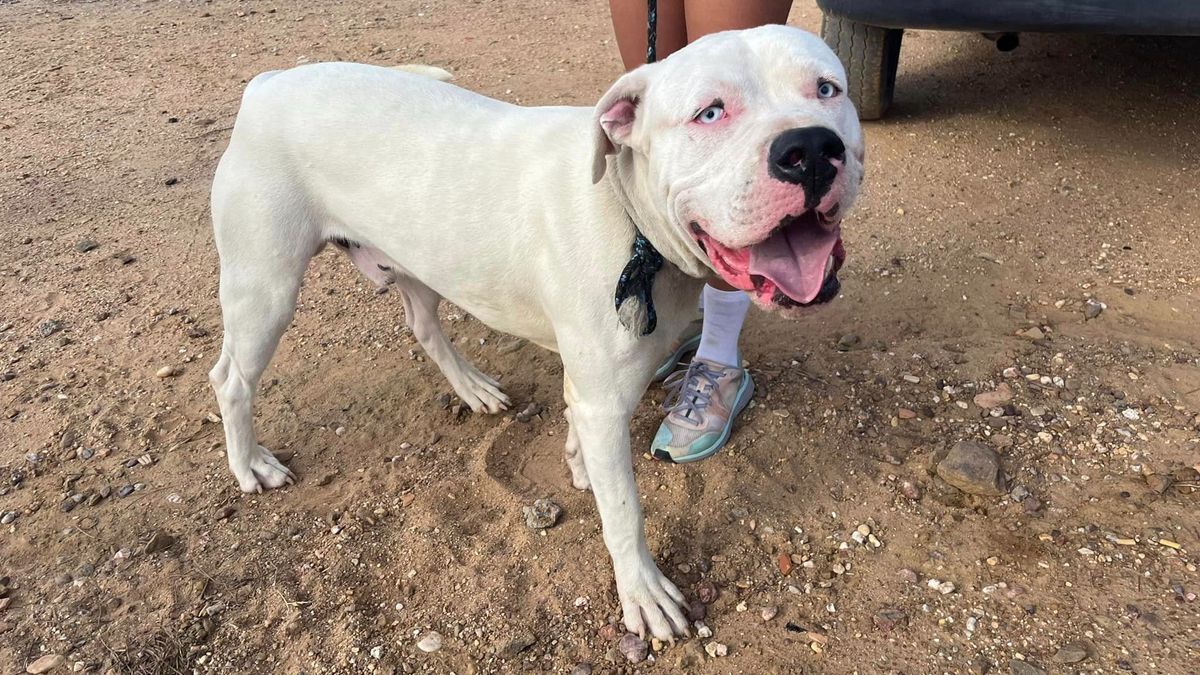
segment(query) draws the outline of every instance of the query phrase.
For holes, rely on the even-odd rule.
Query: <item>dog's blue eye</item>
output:
[[[701,111],[694,119],[703,124],[712,124],[718,121],[724,117],[725,113],[723,106],[719,104],[714,104]]]
[[[827,81],[823,81],[819,83],[817,92],[819,98],[825,99],[835,97],[839,92],[838,87],[831,82]]]

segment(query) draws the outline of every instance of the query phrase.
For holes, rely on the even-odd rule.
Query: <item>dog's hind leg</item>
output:
[[[581,451],[582,447],[573,417],[571,407],[572,403],[577,398],[572,385],[570,379],[564,376],[564,400],[567,405],[564,415],[568,423],[568,431],[564,449],[566,462],[571,472],[573,485],[579,490],[588,490],[591,486]]]
[[[511,401],[500,389],[497,381],[481,372],[459,354],[442,330],[436,310],[442,297],[420,281],[403,274],[396,274],[395,281],[403,300],[407,324],[424,350],[438,366],[460,399],[475,412],[485,411],[494,414],[507,409]]]
[[[223,417],[228,463],[243,492],[259,492],[293,482],[294,474],[258,443],[253,425],[252,406],[259,380],[275,351],[282,334],[291,321],[305,268],[316,246],[300,233],[307,231],[301,209],[274,209],[269,205],[246,203],[251,197],[235,193],[236,189],[214,193],[214,228],[221,259],[219,294],[224,328],[220,357],[208,375]]]

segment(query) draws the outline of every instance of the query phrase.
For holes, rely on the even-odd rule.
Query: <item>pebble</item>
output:
[[[698,638],[705,639],[712,637],[713,634],[711,628],[702,622],[697,621],[693,624],[696,630],[696,634]]]
[[[1010,493],[1010,498],[1016,502],[1021,502],[1031,496],[1031,492],[1024,485],[1016,485]]]
[[[760,615],[764,622],[769,622],[778,615],[778,608],[774,606],[766,606],[761,608]]]
[[[939,462],[936,468],[937,475],[951,485],[970,494],[989,496],[1000,496],[1005,494],[999,458],[991,448],[972,440],[964,440],[956,443],[944,459]]]
[[[1174,482],[1172,476],[1161,474],[1151,474],[1146,477],[1146,483],[1151,490],[1158,494],[1162,494],[1166,492]]]
[[[648,654],[649,649],[647,643],[638,636],[631,633],[626,633],[620,640],[618,644],[618,649],[623,656],[631,663],[639,663],[645,660]]]
[[[901,483],[901,493],[907,498],[913,500],[918,500],[921,498],[922,494],[920,487],[911,481],[906,480]]]
[[[836,347],[839,352],[847,352],[853,349],[859,345],[862,339],[856,334],[846,334],[839,339]]]
[[[381,659],[383,654],[383,647],[380,645],[371,648],[369,652],[372,657],[377,660]]]
[[[418,641],[417,646],[422,652],[431,653],[438,651],[442,646],[442,637],[437,631],[430,631]]]
[[[723,657],[728,655],[728,646],[722,643],[713,641],[706,644],[704,648],[706,653],[712,658]]]
[[[778,567],[782,575],[786,576],[791,572],[793,565],[789,555],[785,553],[782,553],[778,556],[777,561]]]
[[[527,527],[531,529],[548,529],[556,524],[562,512],[561,507],[549,499],[537,499],[532,506],[526,506],[522,509]]]
[[[123,498],[127,497],[133,493],[135,489],[133,485],[123,485],[118,491],[118,496]]]
[[[874,624],[876,628],[883,632],[889,632],[894,628],[898,626],[905,626],[908,622],[908,616],[903,610],[892,608],[885,608],[876,613],[873,619]]]
[[[156,371],[155,376],[160,379],[175,377],[181,375],[183,371],[182,367],[172,365],[162,367]]]
[[[61,331],[64,327],[63,323],[59,321],[51,319],[40,323],[37,328],[39,334],[43,337],[49,337]]]
[[[76,450],[76,455],[79,459],[83,460],[87,460],[91,459],[94,455],[94,450],[86,447],[81,447]]]
[[[949,594],[954,592],[956,587],[952,582],[939,580],[931,577],[927,582],[927,586],[932,589],[939,591],[943,595]]]
[[[897,409],[897,416],[901,419],[914,419],[917,417],[917,413],[910,409],[901,407]]]
[[[1074,642],[1063,645],[1059,648],[1052,658],[1053,662],[1064,664],[1072,664],[1081,662],[1085,660],[1089,657],[1089,650],[1085,644],[1078,642]]]
[[[77,242],[74,247],[77,252],[84,253],[91,251],[97,248],[99,244],[90,238],[86,238]]]
[[[1012,675],[1046,675],[1045,671],[1025,661],[1017,659],[1010,660],[1010,669]]]
[[[1085,303],[1084,310],[1085,320],[1091,320],[1096,318],[1107,308],[1106,304],[1099,301],[1093,298],[1088,298]]]
[[[598,635],[604,640],[610,642],[617,639],[618,635],[618,627],[613,623],[607,623],[598,630]]]
[[[920,581],[918,575],[915,571],[906,568],[899,570],[898,575],[904,582],[911,584],[916,584]]]
[[[990,409],[999,407],[1013,400],[1014,394],[1012,390],[1007,383],[1001,383],[995,390],[978,394],[973,398],[973,402],[979,407],[985,409]]]
[[[912,384],[920,384],[920,378],[914,375],[908,374],[904,374],[901,378],[905,381]]]
[[[50,672],[66,664],[66,658],[57,654],[47,654],[30,663],[26,668],[26,673],[33,675],[38,675]]]
[[[697,588],[697,595],[700,601],[706,605],[710,604],[716,600],[719,595],[719,590],[712,581],[705,580],[700,583]]]
[[[1140,412],[1133,408],[1125,408],[1121,413],[1124,418],[1130,421],[1140,421]]]
[[[226,505],[219,508],[215,513],[215,520],[219,521],[227,519],[233,515],[236,511],[235,507],[231,505]]]
[[[2,517],[0,517],[0,524],[5,525],[10,524],[15,521],[18,516],[18,512],[14,511],[9,511],[4,513]]]
[[[593,667],[590,663],[582,662],[577,664],[570,672],[570,675],[591,675],[593,672]]]

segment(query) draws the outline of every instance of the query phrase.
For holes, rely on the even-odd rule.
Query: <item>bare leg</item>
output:
[[[645,63],[647,51],[647,0],[610,0],[611,15],[620,53],[626,70],[631,70]],[[658,0],[657,55],[661,59],[683,47],[688,41],[684,13],[684,0]]]
[[[723,31],[751,28],[768,24],[786,24],[792,2],[788,0],[685,0],[685,15],[687,39],[689,43],[707,34]]]

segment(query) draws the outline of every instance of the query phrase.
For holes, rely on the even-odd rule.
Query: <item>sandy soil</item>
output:
[[[760,393],[725,454],[684,468],[635,457],[653,551],[690,598],[715,586],[705,621],[714,636],[665,647],[635,667],[615,650],[617,603],[591,496],[572,490],[560,453],[565,431],[556,356],[506,339],[448,305],[443,312],[454,340],[519,402],[545,406],[531,421],[453,413],[448,387],[405,330],[397,297],[378,294],[332,249],[314,260],[295,319],[264,382],[257,415],[261,441],[289,458],[299,485],[260,496],[241,495],[226,468],[206,375],[221,340],[207,192],[245,81],[259,71],[321,60],[440,64],[462,85],[520,103],[591,104],[620,71],[604,2],[495,2],[16,2],[0,1],[0,355],[0,673],[16,673],[52,653],[83,672],[154,673],[567,672],[586,662],[598,672],[774,673],[1196,672],[1200,643],[1196,469],[1200,431],[1200,232],[1200,44],[1193,40],[1026,36],[1021,50],[1004,55],[976,36],[919,32],[906,35],[897,106],[889,121],[869,124],[867,189],[845,231],[849,252],[842,299],[802,324],[755,313],[743,341]],[[931,468],[956,441],[976,438],[999,453],[1012,494],[980,498],[948,486]],[[542,534],[525,528],[520,507],[545,496],[564,506],[564,520]],[[650,390],[634,422],[635,445],[644,448],[657,424],[662,391]],[[1004,382],[1013,398],[995,413],[973,401]],[[816,30],[820,13],[801,1],[791,22]],[[444,638],[440,651],[424,654],[415,644],[432,629]],[[862,524],[881,545],[858,545],[850,535]],[[1085,649],[1082,662],[1059,664],[1070,644]],[[725,644],[728,655],[710,659],[704,647]],[[1085,321],[1089,297],[1107,308]]]

